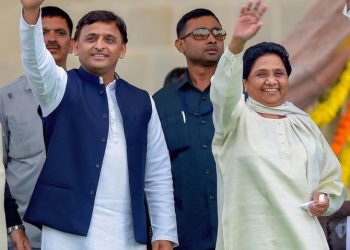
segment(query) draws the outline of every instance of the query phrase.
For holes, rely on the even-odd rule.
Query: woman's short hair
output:
[[[253,67],[256,60],[260,57],[267,54],[275,54],[280,57],[285,68],[287,72],[287,73],[289,77],[292,71],[291,65],[289,59],[289,55],[285,48],[281,45],[276,43],[270,42],[262,42],[248,48],[245,52],[243,56],[243,79],[247,79]]]

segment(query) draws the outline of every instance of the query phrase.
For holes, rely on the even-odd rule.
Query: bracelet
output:
[[[25,228],[23,224],[19,224],[21,225],[10,226],[12,227],[7,228],[7,234],[10,235],[13,231],[17,230],[21,230],[25,231]]]

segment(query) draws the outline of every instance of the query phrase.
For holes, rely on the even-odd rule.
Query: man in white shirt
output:
[[[40,9],[43,0],[21,0],[23,7],[21,23],[21,40],[23,64],[32,89],[40,104],[44,122],[44,134],[47,157],[26,213],[23,219],[42,228],[42,249],[58,250],[65,249],[77,250],[82,249],[126,249],[131,250],[146,249],[148,233],[147,220],[148,213],[153,234],[152,238],[153,250],[168,250],[178,243],[177,237],[172,182],[169,157],[159,119],[152,99],[146,92],[131,85],[122,79],[114,72],[118,59],[123,58],[126,52],[127,34],[124,21],[113,13],[106,11],[91,11],[79,21],[74,38],[75,42],[74,48],[82,67],[67,72],[56,66],[50,53],[46,50],[42,40]]]

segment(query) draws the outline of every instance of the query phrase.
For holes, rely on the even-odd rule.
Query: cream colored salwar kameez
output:
[[[317,218],[310,216],[307,210],[301,208],[300,205],[310,200],[314,191],[326,192],[332,202],[326,214],[332,213],[339,208],[344,200],[344,187],[340,181],[341,175],[339,163],[320,132],[315,125],[311,125],[310,134],[316,134],[317,141],[313,141],[314,135],[304,139],[309,127],[300,132],[288,115],[282,119],[271,119],[262,117],[250,106],[245,102],[242,93],[242,64],[240,55],[234,56],[227,49],[220,61],[215,74],[212,79],[211,97],[214,107],[214,115],[215,135],[213,141],[213,152],[217,165],[218,187],[218,202],[219,218],[217,250],[316,250],[328,249],[326,239]],[[312,147],[306,146],[308,141]]]

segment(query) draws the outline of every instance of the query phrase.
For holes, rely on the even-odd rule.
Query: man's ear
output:
[[[175,46],[179,52],[184,53],[184,41],[181,39],[176,39],[175,42]]]
[[[74,40],[72,39],[70,39],[69,50],[69,52],[67,53],[72,54],[74,50]]]
[[[78,50],[78,42],[76,40],[72,40],[72,46],[74,55],[77,56],[79,55]]]
[[[123,43],[122,46],[121,51],[119,57],[119,59],[123,59],[125,56],[127,48],[127,44],[125,43]]]

